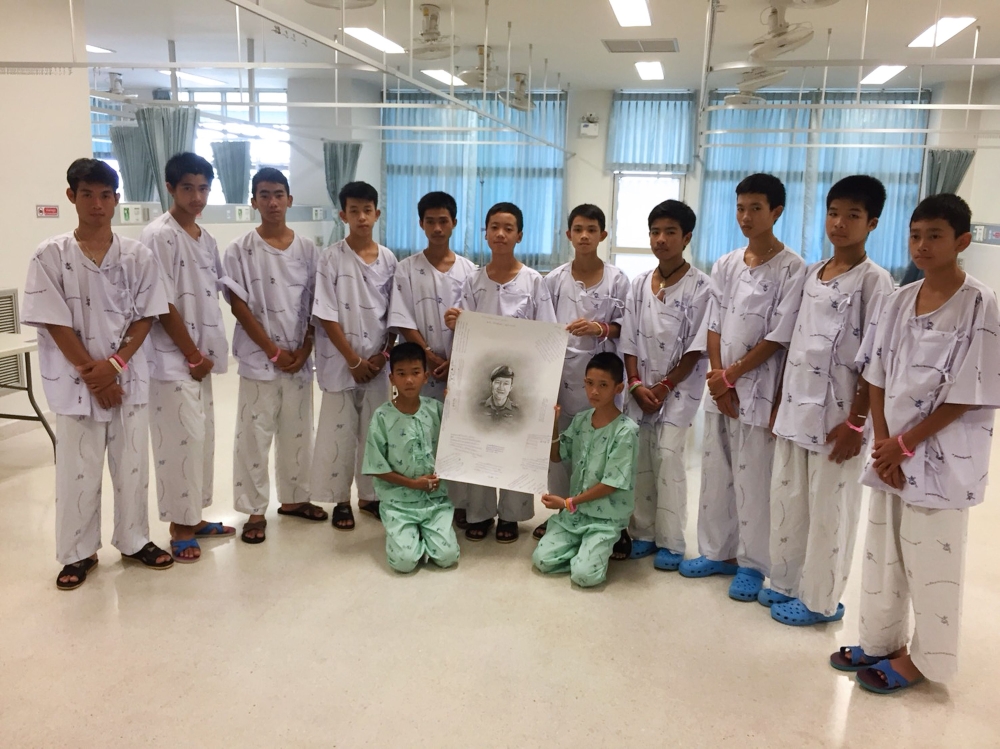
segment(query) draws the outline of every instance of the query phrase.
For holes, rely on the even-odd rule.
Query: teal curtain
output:
[[[883,133],[880,129],[927,129],[928,111],[864,106],[929,102],[929,94],[910,91],[862,93],[861,106],[840,109],[774,108],[776,104],[819,103],[821,94],[816,91],[796,92],[757,92],[767,104],[754,108],[712,110],[708,113],[700,207],[703,214],[712,213],[713,221],[700,222],[693,241],[694,262],[707,271],[720,256],[746,243],[735,220],[735,187],[742,178],[754,172],[768,172],[780,178],[788,191],[785,210],[775,227],[775,235],[811,263],[819,261],[833,252],[825,236],[825,203],[827,191],[839,178],[860,173],[875,176],[885,184],[888,199],[878,226],[867,244],[870,257],[900,279],[909,261],[907,246],[908,218],[919,199],[925,133]],[[826,91],[825,102],[832,104],[850,104],[856,102],[856,91]],[[722,105],[724,94],[714,91],[709,98],[710,105]],[[796,132],[760,132],[781,130]]]
[[[114,125],[109,128],[112,151],[119,164],[122,176],[122,184],[125,200],[133,202],[147,202],[156,199],[156,178],[145,141],[145,137],[140,128],[128,125]]]
[[[615,91],[609,123],[606,165],[608,171],[641,171],[688,172],[694,156],[695,104],[693,92],[637,92]]]
[[[323,145],[325,178],[328,195],[333,203],[335,215],[340,209],[338,196],[341,188],[348,183],[355,180],[360,153],[362,144],[357,142],[341,142],[325,141]],[[334,223],[334,227],[329,240],[330,244],[345,237],[345,231],[343,223],[338,219]]]
[[[248,203],[251,166],[250,149],[250,142],[245,140],[219,141],[211,144],[216,174],[220,181],[227,204],[245,205]]]
[[[192,107],[141,107],[136,112],[136,119],[145,140],[156,179],[155,183],[162,209],[166,211],[170,206],[170,198],[166,188],[164,176],[166,162],[175,154],[188,151],[193,151],[199,115],[198,110]]]
[[[420,197],[430,191],[442,190],[454,195],[459,205],[458,227],[453,236],[452,249],[481,264],[489,260],[489,250],[485,243],[483,227],[487,209],[496,202],[511,201],[522,209],[525,220],[524,237],[516,252],[521,262],[544,272],[561,263],[569,253],[561,238],[565,214],[564,186],[566,154],[561,149],[527,143],[524,137],[472,112],[438,108],[388,109],[382,111],[382,126],[403,128],[421,126],[447,129],[426,131],[386,130],[383,157],[385,176],[385,204],[383,216],[387,245],[402,257],[422,250],[427,242],[419,227],[416,206]],[[562,147],[566,140],[566,96],[532,94],[533,109],[530,113],[509,108],[491,96],[486,101],[486,111]],[[399,94],[399,101],[435,103],[436,99],[420,94]],[[462,94],[473,105],[482,107],[481,94]]]

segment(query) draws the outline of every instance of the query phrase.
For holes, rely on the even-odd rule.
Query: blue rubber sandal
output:
[[[763,586],[764,576],[761,572],[752,568],[739,567],[738,571],[731,584],[729,590],[729,597],[735,600],[743,602],[751,602],[756,601],[759,593]]]
[[[711,560],[704,556],[700,556],[696,558],[685,560],[681,562],[678,569],[682,576],[690,578],[701,578],[716,575],[735,575],[738,570],[737,565],[724,562],[716,561]]]
[[[676,571],[684,560],[683,554],[673,552],[666,548],[660,548],[657,552],[653,564],[654,568],[663,571]]]
[[[657,551],[657,547],[654,541],[649,541],[632,539],[632,549],[630,555],[630,559],[640,559],[655,554]]]
[[[888,659],[882,659],[875,664],[857,672],[855,678],[859,685],[871,692],[882,695],[893,694],[911,687],[925,680],[922,675],[912,680],[907,680],[892,667]],[[879,674],[884,675],[884,679]]]
[[[181,552],[192,548],[201,550],[197,539],[170,540],[171,555],[177,563],[193,563],[200,560],[200,556],[192,558],[187,558],[179,556]]]
[[[769,609],[772,605],[786,603],[796,599],[769,588],[762,588],[757,598],[758,602]]]
[[[792,626],[807,626],[838,621],[843,618],[845,611],[843,604],[838,603],[836,612],[832,615],[828,616],[809,610],[801,600],[793,599],[787,602],[774,604],[770,609],[772,618],[780,623]]]
[[[865,653],[859,644],[855,646],[843,647],[839,648],[838,652],[831,654],[829,661],[831,666],[839,671],[852,672],[856,672],[874,665],[882,659],[880,656],[871,656]]]
[[[194,533],[196,538],[213,538],[230,537],[234,536],[236,532],[235,528],[231,527],[227,530],[223,523],[219,522],[210,522]]]

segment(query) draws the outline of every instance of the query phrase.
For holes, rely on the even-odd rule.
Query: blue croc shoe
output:
[[[762,588],[757,598],[758,602],[765,607],[770,607],[776,604],[786,603],[795,600],[791,597],[769,588]]]
[[[665,548],[659,548],[654,559],[653,565],[656,569],[664,571],[676,571],[684,560],[683,554],[673,552]]]
[[[763,586],[764,576],[760,571],[751,568],[739,567],[738,571],[731,584],[729,590],[729,598],[743,602],[749,602],[756,601],[759,594]]]
[[[685,560],[679,564],[678,570],[682,576],[690,578],[700,578],[715,575],[735,575],[738,570],[737,565],[724,562],[710,560],[704,556],[700,556],[696,558]]]
[[[654,541],[639,540],[633,539],[632,542],[632,549],[630,555],[630,559],[640,559],[655,554],[657,551],[657,547]]]
[[[771,608],[771,617],[781,623],[792,626],[807,626],[838,621],[843,618],[845,611],[843,604],[838,604],[836,612],[832,615],[828,616],[809,610],[801,600],[793,599],[787,602],[774,604]]]

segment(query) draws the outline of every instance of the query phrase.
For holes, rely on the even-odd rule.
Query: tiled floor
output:
[[[105,540],[100,564],[82,589],[66,594],[55,589],[53,471],[47,438],[40,430],[0,444],[0,747],[301,747],[628,747],[999,746],[996,676],[1000,669],[1000,579],[992,546],[1000,532],[999,492],[971,515],[960,677],[948,688],[926,683],[901,696],[870,696],[825,663],[838,644],[856,643],[858,574],[851,576],[844,622],[803,631],[778,625],[760,605],[732,603],[726,596],[727,579],[693,581],[653,570],[650,559],[613,565],[607,586],[589,592],[572,588],[567,578],[545,578],[531,569],[531,524],[522,524],[522,540],[510,546],[462,541],[462,559],[457,570],[422,569],[410,576],[395,575],[385,564],[381,526],[363,515],[353,534],[269,513],[268,542],[258,547],[231,540],[205,543],[203,561],[158,573],[123,564],[110,543],[110,486],[105,481]],[[218,501],[207,517],[238,523],[229,491],[236,378],[230,375],[216,382],[220,444],[217,454]],[[166,526],[153,520],[153,540],[166,545]],[[1000,447],[995,451],[994,476],[1000,475]],[[694,506],[687,535],[693,551]],[[691,471],[692,498],[697,492],[697,471]]]

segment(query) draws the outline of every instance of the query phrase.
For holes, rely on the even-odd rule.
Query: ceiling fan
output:
[[[475,68],[458,73],[458,78],[465,82],[470,88],[489,91],[498,91],[505,83],[493,62],[493,48],[487,49],[482,45],[478,45],[477,49],[479,57],[479,63]]]
[[[788,8],[805,9],[816,9],[834,4],[839,0],[771,0],[767,21],[768,32],[754,41],[749,54],[751,61],[768,61],[806,45],[813,37],[814,32],[810,23],[798,23],[790,24],[785,17],[785,12]]]
[[[534,108],[528,89],[528,76],[524,73],[513,73],[512,77],[514,84],[514,89],[500,94],[499,97],[504,103],[514,109],[527,112]]]
[[[440,7],[432,4],[421,4],[420,9],[422,16],[422,26],[419,36],[413,39],[412,55],[415,59],[426,60],[442,59],[451,55],[453,45],[457,52],[458,43],[457,37],[442,35],[440,29]]]

